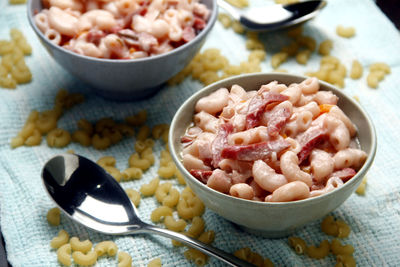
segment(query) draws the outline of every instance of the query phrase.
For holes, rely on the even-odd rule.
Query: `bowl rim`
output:
[[[202,183],[197,179],[193,177],[183,165],[174,149],[173,139],[174,137],[174,130],[179,122],[177,118],[188,106],[192,106],[202,95],[206,96],[220,88],[220,84],[228,83],[232,86],[235,82],[244,78],[255,77],[261,80],[277,80],[279,83],[282,78],[304,79],[309,78],[306,76],[286,73],[264,72],[259,73],[243,74],[224,79],[211,84],[201,89],[184,101],[175,114],[171,122],[168,138],[168,142],[169,150],[174,161],[179,170],[183,173],[185,178],[189,179],[193,182],[198,185],[204,190],[211,194],[215,194],[226,201],[233,201],[232,204],[240,206],[246,206],[250,204],[256,207],[283,208],[291,208],[305,205],[303,204],[318,203],[324,201],[343,189],[352,185],[366,175],[366,173],[371,166],[376,154],[377,146],[377,140],[376,131],[372,120],[368,114],[360,104],[354,99],[338,88],[324,81],[318,80],[320,84],[326,87],[334,93],[338,92],[348,100],[360,111],[367,123],[368,128],[370,129],[372,142],[371,147],[371,151],[362,167],[357,171],[356,175],[346,182],[339,189],[314,197],[300,200],[285,202],[269,202],[249,200],[231,196],[213,189]]]
[[[182,51],[193,44],[200,41],[210,32],[214,25],[217,19],[218,11],[217,0],[212,0],[212,8],[210,16],[208,20],[204,29],[190,41],[184,44],[165,53],[153,56],[141,58],[133,59],[111,59],[92,57],[79,54],[64,48],[49,41],[39,29],[34,21],[34,16],[33,3],[42,0],[28,0],[27,7],[27,15],[30,26],[31,26],[36,34],[48,45],[62,53],[65,53],[70,55],[84,60],[97,62],[108,63],[125,64],[137,62],[147,62],[156,60],[165,57],[171,56]]]

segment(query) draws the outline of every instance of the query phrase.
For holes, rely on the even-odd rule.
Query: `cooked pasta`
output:
[[[206,5],[198,1],[181,1],[179,5],[164,5],[159,2],[151,3],[123,1],[104,3],[93,1],[86,2],[68,1],[48,1],[44,8],[34,16],[34,21],[42,33],[53,43],[63,48],[85,56],[113,59],[133,59],[154,56],[168,52],[194,39],[198,33],[205,28],[211,12]],[[230,0],[243,2],[244,0]],[[146,12],[137,12],[144,9]]]

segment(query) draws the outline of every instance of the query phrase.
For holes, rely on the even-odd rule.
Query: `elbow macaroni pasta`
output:
[[[69,242],[70,242],[72,250],[75,251],[79,251],[83,253],[85,253],[89,252],[92,248],[92,242],[89,240],[80,241],[78,237],[71,237]]]
[[[308,246],[306,249],[306,253],[310,258],[321,259],[326,257],[329,253],[330,249],[330,245],[328,240],[323,240],[318,247],[314,246]]]
[[[57,258],[59,262],[66,266],[71,266],[71,245],[68,243],[63,245],[57,249]]]
[[[53,208],[48,211],[46,216],[47,220],[51,225],[56,226],[60,225],[60,209],[56,207],[54,208]]]
[[[69,234],[64,230],[60,230],[58,234],[59,235],[55,237],[51,240],[50,244],[52,248],[57,249],[66,244],[69,242]]]
[[[121,251],[119,252],[118,253],[118,267],[131,267],[132,265],[132,258],[127,252]]]
[[[345,182],[353,177],[365,161],[368,154],[356,147],[356,127],[347,115],[337,105],[339,98],[329,91],[321,91],[318,79],[308,78],[301,82],[289,85],[279,84],[276,80],[263,85],[257,90],[247,91],[236,84],[229,89],[222,88],[198,100],[195,106],[194,122],[181,138],[182,146],[182,161],[184,166],[194,177],[214,190],[244,199],[271,202],[283,202],[300,200],[321,195],[341,187]],[[320,61],[342,78],[346,75],[346,68],[333,56],[324,56]],[[311,47],[312,40],[305,37],[298,44]],[[178,213],[184,209],[186,200],[180,200],[177,207]],[[191,217],[187,214],[179,216]]]
[[[100,257],[106,254],[112,257],[116,255],[118,251],[118,248],[116,244],[112,241],[103,241],[99,243],[94,247],[94,251],[97,253],[97,257]],[[118,254],[119,256],[119,253]]]
[[[161,259],[159,258],[154,258],[156,259],[153,259],[148,263],[147,267],[161,267],[162,265]]]
[[[74,260],[74,262],[78,264],[83,266],[87,266],[94,265],[97,261],[97,253],[94,251],[90,251],[86,253],[86,254],[80,251],[75,251],[72,253],[72,257]]]
[[[172,214],[173,210],[169,207],[165,206],[160,206],[152,211],[151,216],[151,220],[154,222],[158,222],[162,220],[163,219],[168,216],[172,216]]]
[[[140,189],[141,194],[144,196],[153,196],[156,191],[158,187],[160,181],[158,177],[157,177],[153,179],[147,184],[143,184]]]
[[[140,193],[137,191],[133,189],[126,189],[125,191],[132,202],[134,203],[135,207],[138,207],[140,203]]]

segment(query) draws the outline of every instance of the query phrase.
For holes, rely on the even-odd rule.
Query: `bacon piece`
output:
[[[229,134],[233,132],[233,127],[231,123],[225,123],[220,126],[218,133],[211,145],[212,157],[212,164],[214,168],[217,168],[219,163],[221,159],[221,152],[223,149],[227,144],[227,138]]]
[[[267,124],[268,130],[268,134],[271,136],[277,136],[282,128],[286,123],[289,119],[291,115],[290,109],[286,107],[285,108],[274,110],[269,114],[269,119]]]
[[[189,171],[192,176],[193,176],[201,182],[205,184],[207,184],[208,178],[212,175],[213,171],[203,170],[196,169],[192,169]]]
[[[102,31],[100,30],[90,30],[87,35],[86,38],[87,41],[96,45],[97,47],[100,43],[100,40],[107,35]]]
[[[275,140],[264,142],[247,145],[239,145],[227,146],[222,150],[221,155],[222,158],[226,158],[245,161],[253,161],[261,159],[266,159],[272,156],[272,153],[279,153],[284,150],[290,147],[290,143],[283,139]]]
[[[300,136],[300,137],[298,141],[302,148],[301,149],[297,155],[299,160],[299,164],[300,164],[308,157],[311,152],[317,145],[321,143],[326,139],[327,135],[326,131],[321,128],[317,127],[313,127],[308,129]]]
[[[195,38],[196,34],[194,30],[191,26],[186,26],[183,30],[182,35],[182,39],[186,42],[188,42]]]
[[[182,136],[181,139],[181,143],[186,143],[194,141],[192,140],[194,139],[187,136]]]
[[[197,30],[201,30],[205,28],[206,24],[205,20],[196,16],[194,19],[194,22],[193,27]]]
[[[258,126],[261,119],[262,114],[264,113],[265,109],[266,106],[272,103],[278,102],[282,102],[286,100],[288,100],[288,96],[273,92],[268,92],[264,94],[258,94],[253,97],[250,101],[246,117],[246,129],[254,128],[254,127]]]
[[[356,174],[356,171],[354,169],[350,168],[343,168],[343,169],[333,172],[330,177],[337,177],[344,181],[345,182],[351,178]]]

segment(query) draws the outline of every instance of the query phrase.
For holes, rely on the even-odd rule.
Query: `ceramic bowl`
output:
[[[54,60],[67,70],[90,86],[94,92],[106,98],[118,100],[131,100],[144,98],[153,94],[159,90],[165,82],[176,74],[186,66],[199,50],[204,42],[206,37],[215,23],[217,16],[217,8],[215,0],[203,0],[202,2],[211,10],[211,14],[205,28],[191,41],[167,53],[155,56],[140,59],[124,60],[102,59],[80,55],[54,44],[48,40],[38,28],[35,23],[33,18],[34,14],[43,8],[40,0],[29,0],[27,12],[30,24],[42,43]]]
[[[243,75],[230,78],[212,84],[202,89],[185,101],[176,113],[172,121],[169,134],[169,145],[171,154],[178,168],[182,173],[187,183],[207,207],[226,219],[240,226],[246,231],[268,237],[282,237],[290,234],[296,229],[323,217],[338,207],[356,190],[372,163],[375,155],[377,145],[375,131],[372,121],[360,105],[341,90],[325,82],[320,81],[320,90],[330,90],[339,97],[338,105],[356,125],[358,129],[358,138],[361,147],[368,155],[365,163],[355,176],[338,189],[317,197],[291,202],[260,202],[242,199],[218,192],[202,183],[191,175],[184,167],[181,160],[181,152],[182,148],[180,138],[192,121],[194,113],[195,102],[222,87],[229,88],[234,84],[238,84],[246,90],[258,90],[262,84],[266,84],[274,80],[287,85],[303,81],[307,77],[276,73],[260,73]]]

